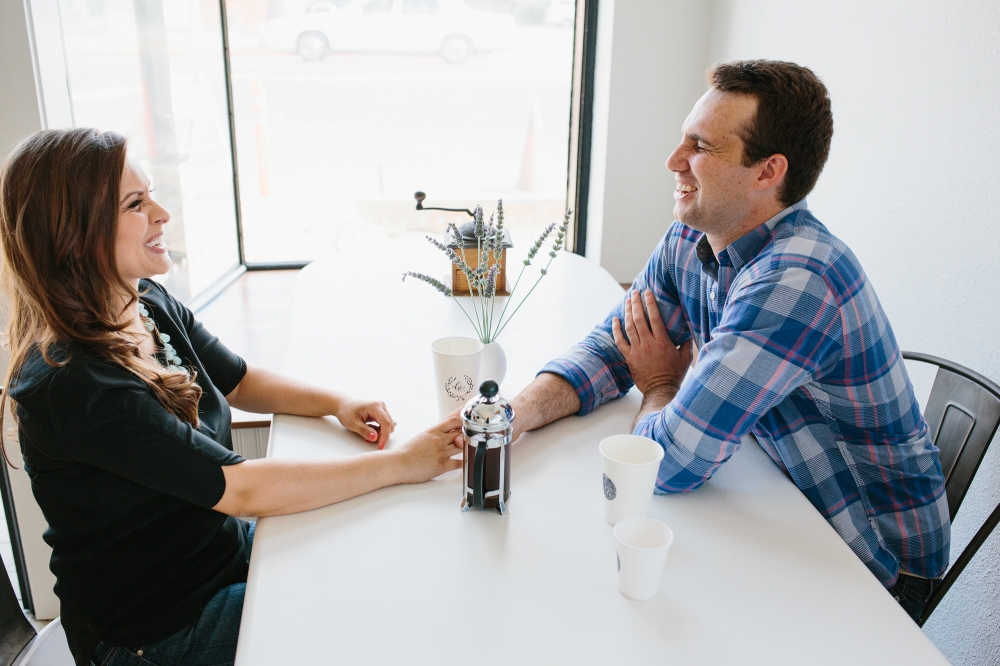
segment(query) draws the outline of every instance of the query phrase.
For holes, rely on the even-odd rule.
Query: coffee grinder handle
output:
[[[473,507],[477,509],[483,509],[485,505],[484,492],[485,458],[486,460],[487,445],[485,441],[477,446],[474,463],[473,480]]]

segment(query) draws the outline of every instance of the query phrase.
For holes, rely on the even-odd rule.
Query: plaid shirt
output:
[[[949,562],[950,520],[942,471],[888,320],[855,255],[807,210],[804,199],[730,245],[715,257],[705,235],[675,221],[632,288],[653,291],[669,334],[677,345],[693,337],[699,349],[697,361],[674,400],[661,411],[643,416],[634,432],[658,441],[666,450],[657,481],[658,493],[684,492],[699,488],[739,448],[742,436],[750,432],[875,575],[887,587],[895,584],[899,570],[925,577],[942,577]],[[612,338],[612,317],[624,320],[622,303],[585,340],[541,370],[562,376],[578,391],[582,414],[629,391],[634,381]]]

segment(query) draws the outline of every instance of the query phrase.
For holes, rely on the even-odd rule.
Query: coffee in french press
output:
[[[480,395],[469,401],[461,411],[465,443],[463,459],[463,495],[462,508],[464,512],[471,508],[495,508],[503,515],[506,511],[506,504],[510,495],[510,444],[513,431],[514,412],[508,401],[498,395],[499,387],[494,380],[485,380],[480,387]]]

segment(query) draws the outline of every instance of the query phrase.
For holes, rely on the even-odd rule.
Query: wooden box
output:
[[[461,257],[470,268],[474,269],[479,266],[480,250],[479,252],[471,223],[460,228],[465,245],[464,249],[460,248],[454,238],[446,235],[445,243]],[[499,263],[491,251],[488,255],[488,268],[498,263],[500,267],[497,279],[497,295],[505,296],[510,294],[506,289],[507,283],[507,249],[513,247],[509,232],[504,229],[504,235]],[[467,296],[472,295],[465,275],[456,265],[452,264],[451,271],[451,287],[454,294],[460,296]]]
[[[452,291],[455,295],[464,296],[471,295],[467,278],[459,267],[452,263],[451,280]],[[497,279],[497,295],[508,295],[506,288],[506,272],[507,249],[503,247],[499,263],[500,267]],[[464,249],[454,247],[455,252],[461,257],[472,270],[478,267],[480,255],[476,247],[468,247]],[[489,253],[488,266],[491,267],[497,263],[493,253]]]

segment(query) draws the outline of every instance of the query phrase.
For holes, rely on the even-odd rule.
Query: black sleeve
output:
[[[229,395],[238,385],[246,373],[247,366],[245,361],[226,347],[218,338],[213,335],[198,321],[187,307],[173,297],[159,284],[150,282],[154,289],[158,289],[172,314],[188,334],[193,350],[207,372],[212,383],[225,396]]]
[[[206,508],[214,507],[225,493],[225,480],[221,466],[240,463],[244,459],[169,413],[149,391],[134,388],[116,387],[95,392],[94,383],[68,366],[52,374],[44,393],[45,407],[55,437],[36,443],[45,454],[58,459],[75,461],[95,466],[157,491],[177,497]]]

